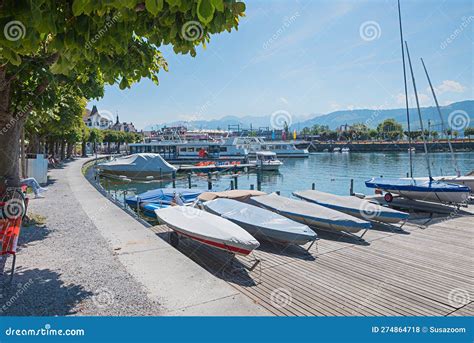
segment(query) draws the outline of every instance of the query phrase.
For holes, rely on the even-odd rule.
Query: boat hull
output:
[[[470,188],[472,194],[473,192],[474,194],[474,176],[440,176],[438,177],[433,177],[434,180],[439,181],[461,185],[465,186]],[[414,178],[417,180],[423,180],[427,182],[428,178]]]
[[[309,190],[305,191],[293,192],[293,195],[301,199],[335,210],[357,217],[361,219],[393,224],[408,220],[409,214],[371,203],[369,201],[350,196],[339,196],[322,192]]]

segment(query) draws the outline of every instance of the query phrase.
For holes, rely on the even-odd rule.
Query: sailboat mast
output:
[[[416,86],[413,70],[408,47],[406,40],[405,42],[405,46],[406,48],[408,61],[410,69],[415,96],[420,124],[420,128],[421,130],[424,148],[429,177],[430,180],[432,180],[432,176],[429,157],[426,141],[425,133],[424,131],[423,122],[421,114],[419,102]]]
[[[421,61],[428,81],[431,89],[432,93],[437,109],[441,121],[442,129],[443,133],[446,135],[451,155],[453,165],[455,169],[457,176],[461,176],[460,170],[455,157],[454,155],[454,151],[448,134],[447,133],[444,121],[436,95],[426,67],[423,58],[421,58]]]
[[[403,41],[403,35],[401,15],[400,0],[398,0],[399,27],[400,33],[400,39],[402,55],[403,70],[404,82],[405,97],[406,109],[407,124],[408,136],[409,150],[408,148],[409,155],[410,173],[410,177],[413,178],[413,167],[411,143],[411,131],[410,122],[409,109],[408,96],[407,81],[406,72],[405,57]]]

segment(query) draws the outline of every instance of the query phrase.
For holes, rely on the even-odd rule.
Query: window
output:
[[[220,147],[220,152],[227,152],[227,147]]]
[[[194,152],[195,151],[194,147],[191,147],[186,149],[188,150],[186,151],[190,152]]]
[[[186,147],[181,147],[179,151],[182,152],[186,152]]]

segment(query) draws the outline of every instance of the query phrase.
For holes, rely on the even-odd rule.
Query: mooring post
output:
[[[261,191],[261,176],[259,171],[257,169],[257,190],[260,191]]]
[[[190,190],[192,186],[191,181],[191,173],[189,173],[187,174],[188,182],[188,187]]]
[[[254,184],[250,184],[250,190],[254,190]]]
[[[351,196],[354,195],[354,181],[352,178],[350,181],[350,194]]]
[[[234,182],[232,179],[230,182],[230,189],[233,190],[234,190]]]
[[[235,175],[234,178],[234,183],[235,189],[238,189],[238,175]]]
[[[173,172],[172,175],[172,182],[173,188],[176,188],[176,172]]]
[[[211,174],[212,173],[208,172],[208,190],[212,190],[212,181]]]
[[[315,190],[315,183],[312,183],[312,190]]]
[[[275,193],[278,195],[280,195],[280,191],[278,189]]]

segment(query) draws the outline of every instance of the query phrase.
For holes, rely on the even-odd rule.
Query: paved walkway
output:
[[[17,272],[12,286],[3,289],[0,300],[0,314],[13,315],[228,315],[268,315],[268,312],[222,280],[215,277],[178,251],[101,195],[82,175],[81,167],[86,160],[80,159],[69,163],[62,169],[55,169],[50,172],[51,183],[45,199],[32,199],[29,212],[46,216],[46,227],[25,227],[22,232],[17,262]]]

